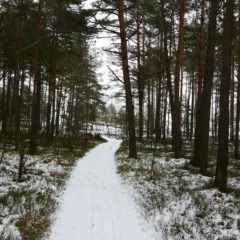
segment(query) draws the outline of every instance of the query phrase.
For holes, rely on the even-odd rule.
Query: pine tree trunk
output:
[[[5,109],[4,113],[5,113],[3,117],[4,119],[3,121],[2,132],[4,136],[7,136],[9,132],[8,130],[9,128],[9,123],[10,107],[11,90],[12,84],[12,79],[9,73],[8,75],[7,91],[6,96]]]
[[[174,154],[175,159],[180,157],[181,149],[181,105],[179,97],[179,90],[180,76],[180,72],[182,64],[183,41],[184,20],[185,8],[185,0],[181,0],[180,5],[181,3],[180,10],[180,18],[179,31],[178,48],[176,60],[176,64],[174,84],[174,88],[175,92],[174,97],[174,103],[172,125],[172,142]]]
[[[138,132],[139,141],[142,141],[143,133],[143,109],[144,91],[144,83],[142,74],[141,61],[141,57],[140,34],[140,9],[138,6],[137,11],[137,17],[136,21],[137,25],[137,58],[138,74],[137,78],[138,88],[138,92],[139,110],[139,134]]]
[[[38,110],[36,106],[37,106],[38,98],[39,84],[40,81],[39,76],[39,46],[40,32],[41,12],[41,8],[42,0],[39,0],[38,6],[38,10],[36,28],[36,44],[35,51],[34,70],[34,89],[32,105],[32,114],[31,125],[31,129],[30,146],[29,151],[31,154],[35,154],[37,149],[38,128],[39,121],[38,120]]]
[[[164,34],[164,39],[163,37],[164,43],[164,57],[166,73],[167,81],[167,89],[169,93],[169,98],[171,110],[172,119],[174,119],[174,99],[172,87],[172,83],[170,65],[171,62],[170,57],[168,51],[168,38],[167,40],[168,27],[166,23],[165,15],[164,2],[165,1],[161,1],[161,11],[162,19]],[[167,130],[165,132],[164,130],[164,135],[168,134],[169,130],[169,116],[168,118],[167,129],[165,125],[164,128],[165,129]],[[167,104],[165,101],[165,110],[167,111]],[[170,46],[171,44],[172,40],[171,42],[170,40]],[[169,112],[167,112],[165,113],[169,114]],[[165,136],[164,137],[165,140]],[[171,47],[170,48],[171,50]]]
[[[55,112],[56,104],[55,100],[56,90],[56,77],[57,71],[56,67],[57,63],[57,57],[58,39],[58,34],[56,30],[56,32],[54,44],[54,49],[53,66],[53,71],[52,88],[52,111],[51,128],[51,139],[53,139],[55,134]]]
[[[190,105],[190,101],[191,89],[191,85],[189,82],[188,86],[189,84],[188,91],[188,98],[186,93],[187,100],[186,98],[186,136],[189,141],[190,137],[190,128],[189,119]]]
[[[32,81],[32,77],[30,74],[29,79],[28,94],[28,108],[27,110],[28,116],[27,120],[28,124],[28,129],[32,128],[31,127],[31,89]]]
[[[151,83],[151,119],[150,126],[151,138],[153,141],[154,127],[154,117],[156,116],[154,116],[155,100],[154,102],[155,98],[155,82],[153,77]]]
[[[57,107],[56,122],[56,136],[60,135],[59,134],[59,121],[61,108],[62,94],[63,96],[62,92],[64,77],[64,75],[62,75],[62,77],[59,88],[58,92],[57,103]]]
[[[228,148],[229,126],[229,96],[231,73],[231,59],[232,49],[233,27],[233,20],[234,0],[227,0],[226,5],[226,10],[224,19],[223,30],[223,36],[222,59],[222,69],[221,76],[220,99],[220,107],[219,126],[218,143],[217,162],[215,180],[215,186],[221,191],[226,191],[227,185],[227,176],[228,154]]]
[[[201,97],[202,89],[202,83],[204,68],[204,58],[203,54],[204,50],[204,29],[205,11],[205,0],[202,0],[201,5],[201,21],[200,32],[199,49],[199,61],[198,78],[198,95],[197,104],[197,108],[199,108],[200,101]]]
[[[197,108],[196,117],[195,139],[194,148],[194,154],[192,162],[193,166],[200,166],[201,174],[206,174],[208,163],[208,151],[209,129],[210,112],[211,98],[211,92],[213,83],[214,63],[215,50],[216,28],[216,20],[218,8],[219,0],[211,0],[210,13],[209,19],[208,34],[208,40],[206,58],[206,65],[204,75],[204,80],[200,103],[199,108]]]
[[[3,82],[3,89],[1,103],[1,113],[2,129],[2,135],[5,135],[5,133],[6,119],[5,120],[6,116],[6,66],[7,65],[3,64],[3,76],[2,74]]]
[[[238,2],[238,11],[239,15],[238,20],[238,76],[237,93],[237,99],[236,122],[236,131],[235,142],[235,146],[234,157],[237,159],[239,159],[239,126],[240,108],[240,0]]]
[[[118,5],[118,16],[120,28],[121,48],[122,65],[123,71],[124,84],[126,97],[126,105],[128,125],[129,139],[129,158],[137,158],[136,140],[135,131],[135,127],[134,110],[132,93],[131,86],[129,70],[128,57],[127,43],[126,38],[126,34],[124,16],[124,7],[123,0],[119,0]]]
[[[22,107],[23,95],[24,87],[25,75],[24,60],[23,63],[22,71],[21,82],[20,95],[18,99],[16,114],[15,133],[15,149],[18,150],[20,138],[20,134],[21,120],[21,115]]]
[[[14,123],[15,133],[15,140],[19,137],[17,136],[19,131],[17,128],[18,128],[18,118],[19,112],[18,114],[19,108],[18,110],[19,98],[19,92],[20,72],[20,68],[19,66],[21,61],[19,60],[20,56],[19,52],[21,44],[21,40],[22,22],[22,11],[23,1],[21,0],[19,0],[18,5],[18,11],[17,30],[16,50],[16,59],[14,73],[14,84],[13,95],[12,108],[11,121],[13,125]],[[18,141],[15,141],[15,149],[18,150]]]
[[[48,85],[48,97],[47,114],[46,130],[46,134],[48,141],[50,138],[50,132],[51,118],[52,100],[52,86],[54,71],[54,66],[53,68],[54,63],[55,45],[55,30],[52,31],[52,36],[51,53],[50,71],[50,75]]]
[[[190,132],[190,136],[189,138],[191,142],[193,137],[194,131],[194,125],[195,109],[195,65],[193,59],[194,61],[195,55],[195,48],[193,45],[192,58],[193,56],[192,61],[192,65],[191,82],[191,115]]]
[[[156,93],[156,112],[155,125],[156,143],[159,143],[161,138],[161,129],[160,125],[161,111],[161,100],[162,82],[162,52],[163,42],[162,40],[163,36],[162,29],[162,25],[160,28],[160,40],[159,58],[159,63],[157,73],[158,71],[158,77]]]
[[[231,99],[230,116],[230,141],[233,142],[234,142],[234,94],[235,90],[234,79],[234,53],[233,49],[234,51],[234,45],[232,48],[232,69],[230,89],[231,93],[230,96],[231,94]]]
[[[164,102],[164,109],[163,124],[163,138],[162,140],[164,144],[166,140],[166,129],[167,115],[168,99],[168,92],[166,87]]]

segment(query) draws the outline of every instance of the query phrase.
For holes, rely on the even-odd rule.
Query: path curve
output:
[[[52,227],[49,240],[155,240],[150,229],[146,227],[146,223],[141,219],[139,214],[133,201],[124,187],[121,183],[120,179],[116,172],[116,167],[114,159],[114,154],[119,147],[121,142],[120,140],[112,139],[108,138],[108,142],[100,145],[90,151],[86,156],[79,160],[77,165],[72,174],[61,202],[61,206],[56,215],[56,220]]]

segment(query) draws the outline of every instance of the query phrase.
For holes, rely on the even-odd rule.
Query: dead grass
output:
[[[19,218],[16,224],[17,228],[18,227],[21,234],[22,239],[25,240],[33,240],[38,239],[43,236],[43,233],[47,230],[50,225],[50,222],[48,218],[46,218],[32,214],[33,213],[29,213]]]

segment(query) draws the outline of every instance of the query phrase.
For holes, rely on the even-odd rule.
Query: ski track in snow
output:
[[[114,157],[115,151],[119,148],[121,141],[119,140],[107,138],[108,142],[97,146],[79,161],[71,176],[61,202],[61,206],[56,215],[56,220],[52,227],[49,240],[155,240],[154,232],[146,222],[142,220],[133,200],[122,184],[120,178],[116,172],[116,167]]]

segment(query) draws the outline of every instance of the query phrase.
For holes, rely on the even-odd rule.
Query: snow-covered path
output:
[[[50,240],[155,240],[154,236],[152,232],[140,218],[135,206],[134,202],[121,184],[120,179],[116,172],[116,168],[114,158],[115,151],[119,148],[121,141],[113,139],[108,139],[108,142],[100,145],[89,152],[83,159],[79,160],[78,164],[73,172],[64,194],[59,212],[58,211],[56,221],[53,225]]]

